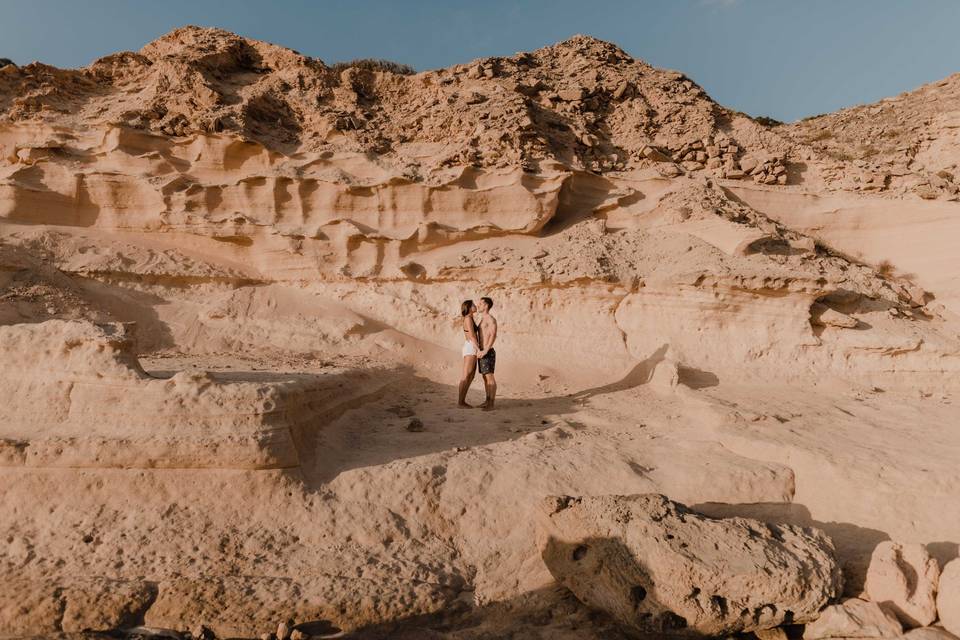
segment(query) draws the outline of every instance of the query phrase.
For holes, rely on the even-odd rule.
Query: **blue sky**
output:
[[[632,55],[657,66],[681,70],[699,83],[720,103],[756,116],[765,115],[786,121],[880,99],[960,71],[960,0],[515,0],[421,0],[260,0],[256,1],[172,0],[0,0],[0,55],[21,63],[39,60],[62,67],[84,66],[97,57],[119,50],[134,50],[173,28],[187,24],[222,27],[245,36],[270,41],[331,62],[359,57],[383,57],[412,65],[419,70],[446,66],[483,56],[515,54],[584,33],[616,43]]]

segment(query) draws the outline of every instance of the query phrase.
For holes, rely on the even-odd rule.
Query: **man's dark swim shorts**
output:
[[[494,349],[490,349],[485,356],[479,358],[477,362],[478,368],[480,374],[492,374],[495,372],[496,360],[496,353]]]

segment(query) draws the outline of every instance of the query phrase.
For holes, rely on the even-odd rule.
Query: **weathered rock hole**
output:
[[[710,597],[712,603],[720,613],[721,616],[726,617],[728,614],[728,607],[727,600],[724,596],[714,595]]]
[[[630,598],[635,608],[647,597],[647,592],[645,588],[639,585],[635,585],[637,586],[632,587],[630,593]]]
[[[661,625],[663,630],[683,629],[687,627],[688,624],[685,618],[673,612],[667,612],[661,616]]]
[[[585,557],[588,551],[588,547],[584,545],[579,545],[573,550],[572,557],[574,561],[579,561]]]

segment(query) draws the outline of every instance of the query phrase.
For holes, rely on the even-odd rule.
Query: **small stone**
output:
[[[626,95],[631,88],[631,84],[627,81],[622,81],[617,87],[612,96],[614,100],[619,100]]]
[[[704,163],[707,159],[707,154],[703,151],[697,151],[695,155],[695,161],[702,163]]]
[[[669,162],[671,161],[670,157],[655,148],[648,145],[644,147],[641,152],[643,156],[655,162]]]
[[[815,252],[815,242],[813,238],[809,237],[804,237],[788,241],[791,248],[807,252]]]
[[[748,173],[752,171],[759,165],[759,161],[755,158],[750,156],[746,156],[740,160],[739,165],[741,170]]]
[[[205,625],[199,624],[192,629],[191,633],[192,637],[196,640],[211,640],[215,637],[213,631]]]
[[[407,432],[421,432],[425,430],[424,424],[420,418],[415,417],[411,419],[406,428]]]
[[[818,640],[832,638],[893,638],[901,635],[902,627],[894,615],[885,611],[876,603],[854,598],[837,605],[829,606],[822,611],[816,620],[805,625],[803,640]]]
[[[572,102],[582,100],[586,95],[585,89],[581,87],[576,87],[578,88],[562,89],[558,92],[559,99],[566,102]]]
[[[259,636],[260,640],[274,640],[275,638],[274,634],[272,633],[267,632],[263,633]]]
[[[872,554],[865,582],[865,591],[871,601],[877,602],[896,615],[905,628],[910,628],[926,626],[934,622],[937,616],[935,598],[940,572],[938,564],[922,544],[902,544],[890,541],[885,541],[876,546]]]
[[[285,621],[278,624],[276,635],[277,640],[289,640],[290,637],[291,625],[290,623]]]
[[[778,176],[777,177],[777,183],[780,185],[786,185],[787,183],[787,176],[786,174],[782,174]]]
[[[290,640],[306,640],[310,637],[299,629],[292,629],[290,636]]]
[[[904,288],[913,306],[918,307],[923,306],[926,301],[926,291],[921,287],[912,283],[907,283]]]
[[[811,322],[816,325],[825,326],[830,326],[842,328],[855,328],[859,323],[856,319],[819,303],[815,303],[811,308]]]
[[[674,163],[661,163],[657,165],[657,171],[661,176],[669,178],[676,177],[682,174],[682,170]]]
[[[960,559],[954,559],[946,564],[940,576],[939,589],[936,602],[941,624],[946,630],[955,635],[960,635]]]
[[[599,144],[599,140],[596,136],[592,134],[586,133],[581,138],[582,143],[589,147],[594,147]]]
[[[717,157],[710,157],[706,163],[706,167],[710,169],[719,169],[722,165],[722,160]]]
[[[703,169],[705,167],[702,163],[694,161],[686,161],[681,163],[681,165],[685,170],[690,171],[695,171]]]
[[[732,169],[725,172],[725,177],[729,179],[735,180],[739,180],[745,178],[746,174],[742,171],[737,169]]]

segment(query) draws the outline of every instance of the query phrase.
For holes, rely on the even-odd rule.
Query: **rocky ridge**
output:
[[[658,577],[647,593],[665,592],[658,621],[686,620],[709,634],[799,622],[800,608],[762,606],[781,596],[801,599],[810,637],[875,634],[941,619],[951,632],[955,576],[948,543],[960,537],[960,513],[951,506],[960,444],[951,432],[960,348],[951,245],[952,201],[928,202],[900,188],[928,174],[912,163],[902,178],[845,180],[862,166],[832,158],[802,128],[831,120],[772,127],[717,105],[690,78],[634,60],[614,45],[581,35],[541,50],[414,74],[372,64],[337,66],[219,30],[185,26],[135,52],[118,53],[73,71],[35,64],[0,67],[0,344],[12,365],[0,375],[0,389],[14,401],[0,409],[1,534],[9,549],[0,562],[0,630],[20,634],[167,628],[221,637],[279,633],[468,638],[525,633],[554,638],[618,637],[636,613],[638,592],[619,590],[600,599],[605,582],[570,569],[566,555],[545,564],[534,514],[551,494],[607,506],[611,496],[662,494],[692,507],[667,507],[676,526],[716,527],[718,545],[736,539],[763,555],[786,538],[817,542],[810,570],[828,575],[815,597],[762,581],[738,592],[737,573],[706,561],[715,591],[685,598],[703,584]],[[448,408],[449,385],[459,373],[459,301],[492,294],[502,328],[504,402],[493,416]],[[857,239],[885,232],[894,248],[906,232],[920,233],[919,253],[879,254]],[[929,157],[948,157],[951,128],[931,123]],[[570,536],[605,523],[625,540],[634,529],[601,513]],[[862,136],[873,113],[862,109],[836,116]],[[836,567],[842,567],[850,599],[838,602]],[[830,236],[848,223],[855,252]],[[745,615],[710,599],[751,602]],[[906,566],[882,541],[910,550]]]

